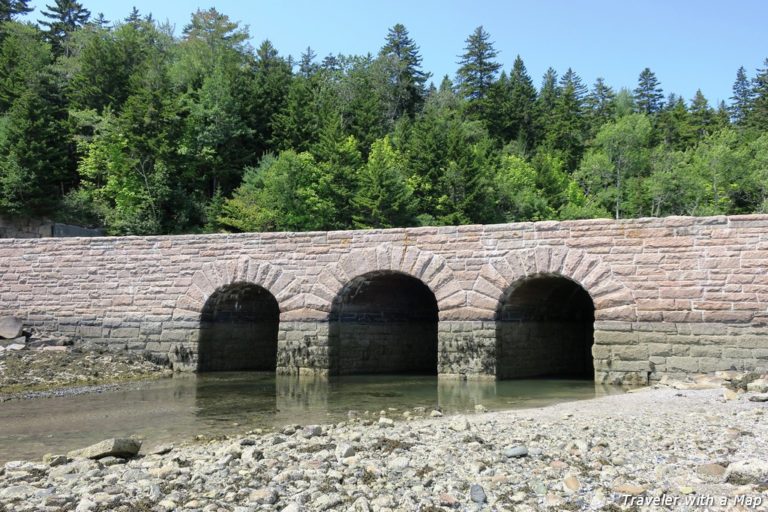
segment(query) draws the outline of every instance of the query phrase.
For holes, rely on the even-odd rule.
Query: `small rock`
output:
[[[450,425],[451,429],[458,432],[470,430],[470,425],[468,421],[465,417],[458,417],[452,421]]]
[[[753,381],[747,384],[747,390],[751,392],[755,392],[764,393],[768,392],[768,379],[764,378],[760,378]]]
[[[441,411],[436,410],[432,410],[430,413],[430,417],[435,418],[442,417],[443,415]]]
[[[158,507],[159,506],[167,510],[174,510],[177,508],[177,504],[174,500],[170,499],[164,499],[158,503]]]
[[[310,425],[305,427],[302,431],[301,435],[306,438],[311,438],[319,436],[322,434],[322,428],[318,425]]]
[[[556,495],[551,493],[547,493],[544,502],[546,507],[551,508],[559,508],[562,506],[563,502],[562,498]]]
[[[68,457],[77,457],[93,459],[100,459],[109,456],[128,458],[134,457],[139,452],[142,442],[138,440],[129,438],[113,438],[95,444],[80,450],[75,450],[68,453]]]
[[[263,452],[254,446],[247,446],[242,452],[240,459],[246,464],[253,465],[264,458]]]
[[[527,447],[520,445],[504,449],[504,455],[509,458],[517,458],[524,457],[528,455],[528,451]]]
[[[272,489],[267,488],[263,488],[252,491],[249,496],[249,501],[254,502],[260,504],[267,504],[272,505],[278,501],[278,496],[276,492]]]
[[[713,463],[709,463],[698,466],[697,471],[699,475],[706,480],[711,481],[722,481],[726,472],[726,468],[718,464]]]
[[[356,452],[353,446],[347,443],[341,443],[336,446],[335,453],[336,458],[340,461],[343,459],[354,456]]]
[[[48,465],[50,467],[55,467],[70,462],[70,459],[64,455],[60,455],[46,454],[43,458],[43,463]]]
[[[488,410],[485,406],[481,404],[476,404],[474,410],[475,408],[475,412],[480,413],[484,413],[488,411]]]
[[[736,400],[739,396],[737,392],[733,390],[728,388],[724,388],[723,391],[723,398],[728,401],[735,400]]]
[[[688,486],[683,486],[679,488],[679,492],[683,495],[689,495],[694,493],[695,491],[692,487]]]
[[[768,484],[768,461],[757,459],[745,459],[747,460],[737,461],[729,464],[725,474],[725,481],[730,483],[739,485],[758,484]]]
[[[379,427],[385,428],[394,426],[394,421],[391,419],[383,416],[379,418],[378,423]]]
[[[360,497],[353,503],[352,508],[352,512],[370,512],[370,505],[368,501],[365,497]]]
[[[440,506],[448,507],[452,508],[458,506],[459,502],[453,495],[447,493],[443,493],[438,496]]]
[[[646,491],[643,487],[637,485],[624,483],[614,486],[613,489],[616,493],[636,496],[642,494]]]
[[[470,499],[474,502],[480,504],[484,503],[488,500],[485,492],[482,486],[478,484],[473,484],[470,488]]]
[[[82,498],[75,509],[75,512],[88,512],[95,508],[98,505],[93,501],[92,501],[87,498]],[[162,502],[160,504],[162,507]]]
[[[154,455],[165,455],[171,452],[174,448],[174,444],[162,444],[157,446],[148,453]]]
[[[760,394],[751,395],[748,399],[749,401],[756,402],[768,402],[768,393],[758,393]]]
[[[15,343],[9,345],[5,347],[6,350],[11,351],[20,351],[25,349],[27,345],[24,345]]]
[[[281,512],[301,512],[302,509],[300,505],[294,502],[292,502],[282,509]]]
[[[563,486],[564,490],[568,493],[574,493],[578,492],[581,487],[581,485],[577,477],[573,475],[570,475],[565,478],[563,482]]]

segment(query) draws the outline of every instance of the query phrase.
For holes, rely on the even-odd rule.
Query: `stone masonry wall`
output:
[[[219,287],[236,282],[252,282],[272,292],[281,308],[277,363],[279,373],[325,373],[330,365],[328,315],[334,298],[349,280],[372,271],[393,270],[417,277],[435,293],[439,310],[438,371],[443,375],[495,376],[495,311],[507,288],[519,279],[540,273],[566,276],[582,285],[595,303],[594,363],[597,381],[644,381],[672,373],[768,367],[768,216],[751,216],[550,222],[499,225],[302,233],[269,233],[143,237],[0,240],[0,312],[22,316],[28,326],[61,333],[114,349],[143,350],[170,357],[178,369],[194,368],[200,315],[206,301]]]

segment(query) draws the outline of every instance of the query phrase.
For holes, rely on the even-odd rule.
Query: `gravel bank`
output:
[[[278,433],[253,433],[249,437],[183,444],[163,454],[151,454],[155,447],[143,447],[140,456],[127,461],[110,457],[98,461],[60,456],[33,462],[8,462],[0,472],[0,510],[123,510],[284,511],[313,510],[510,510],[768,510],[768,425],[765,402],[750,401],[757,393],[740,393],[725,401],[723,389],[679,390],[666,388],[641,391],[537,409],[433,418],[428,411],[387,411],[376,421],[355,419],[331,426],[291,426]]]
[[[118,383],[170,376],[173,372],[165,367],[138,355],[126,353],[100,353],[92,351],[85,351],[57,345],[56,350],[27,349],[14,351],[4,351],[0,356],[0,402],[12,399],[24,399],[98,392],[115,389]]]

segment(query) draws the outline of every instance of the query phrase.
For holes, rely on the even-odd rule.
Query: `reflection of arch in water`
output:
[[[276,365],[277,341],[280,311],[275,297],[268,291],[260,286],[245,282],[236,282],[220,287],[206,301],[200,317],[200,330],[198,348],[198,371],[226,371],[243,370],[274,371]]]
[[[497,391],[497,384],[495,380],[489,379],[438,379],[437,386],[438,404],[444,409],[450,411],[474,411],[476,405],[487,405],[496,401]]]
[[[329,317],[330,327],[329,336],[332,374],[397,373],[437,374],[437,335],[438,309],[436,297],[423,281],[402,272],[388,270],[370,272],[354,278],[346,284],[334,299]]]
[[[497,378],[560,377],[594,379],[594,369],[591,351],[594,338],[594,304],[588,292],[578,283],[561,275],[540,273],[528,276],[515,282],[506,290],[496,312],[497,348]]]

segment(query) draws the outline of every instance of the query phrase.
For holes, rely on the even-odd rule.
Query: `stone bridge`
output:
[[[668,374],[768,367],[768,215],[726,217],[572,221],[331,232],[226,234],[144,237],[0,240],[0,311],[22,317],[29,328],[71,335],[78,343],[152,353],[180,370],[274,370],[282,374],[328,374],[424,372],[448,376],[511,378],[542,376],[591,377],[600,382],[647,382]]]

